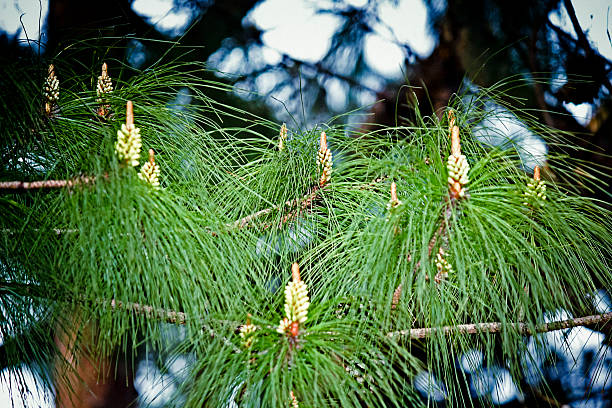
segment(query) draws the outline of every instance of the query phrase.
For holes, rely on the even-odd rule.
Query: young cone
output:
[[[395,182],[392,182],[391,185],[390,189],[390,193],[391,197],[389,202],[387,205],[387,209],[390,210],[396,208],[402,204],[402,201],[399,200],[397,194],[397,187]]]
[[[279,151],[285,150],[284,149],[285,143],[287,139],[287,128],[285,123],[283,123],[280,130],[279,137],[279,146],[278,144]]]
[[[436,263],[437,273],[435,277],[435,283],[439,283],[447,279],[450,273],[452,273],[452,265],[446,260],[444,251],[441,247],[436,257]]]
[[[309,300],[307,287],[300,277],[299,265],[295,262],[292,266],[292,281],[288,283],[285,289],[285,304],[284,306],[285,316],[280,322],[277,331],[282,334],[289,332],[292,337],[296,337],[299,329],[299,325],[304,323],[307,319]]]
[[[44,105],[44,111],[46,115],[50,117],[54,115],[58,109],[59,93],[59,81],[55,73],[53,64],[50,64],[48,68],[48,75],[46,79],[45,84],[43,88],[43,92],[45,100]]]
[[[292,390],[290,393],[291,401],[291,408],[299,408],[299,404],[297,399],[294,394]]]
[[[149,149],[149,161],[144,164],[139,172],[138,176],[141,180],[145,181],[149,184],[156,189],[160,189],[160,185],[159,178],[160,170],[159,166],[155,163],[154,158],[154,153],[153,149]]]
[[[133,109],[133,105],[131,101],[128,101],[126,105],[126,122],[117,133],[117,141],[115,144],[115,150],[120,161],[124,161],[126,164],[134,167],[139,164],[140,154],[142,143],[140,133],[140,129],[134,126]]]
[[[239,330],[239,336],[243,339],[242,344],[245,349],[250,349],[254,342],[254,338],[253,333],[257,330],[257,326],[253,325],[251,322],[251,316],[249,313],[247,316],[246,324],[241,326]]]
[[[546,193],[546,186],[545,182],[541,179],[540,170],[540,166],[535,166],[534,171],[533,181],[528,182],[526,186],[525,192],[523,194],[525,200],[523,204],[526,206],[530,206],[542,204],[547,198]]]
[[[96,90],[97,98],[97,102],[101,105],[98,107],[97,114],[100,116],[107,116],[110,112],[110,106],[108,103],[107,96],[112,93],[113,89],[112,81],[107,72],[108,68],[106,63],[103,63],[102,68],[101,74],[98,78]]]
[[[332,166],[332,155],[331,150],[327,147],[326,132],[321,132],[320,144],[320,148],[318,152],[317,161],[317,167],[320,168],[321,174],[319,181],[320,185],[322,186],[328,182],[331,178]]]
[[[459,129],[457,126],[453,126],[451,133],[451,153],[447,161],[448,177],[449,190],[452,198],[463,198],[465,195],[465,190],[464,186],[469,182],[468,173],[470,168],[465,156],[461,154],[459,133]]]

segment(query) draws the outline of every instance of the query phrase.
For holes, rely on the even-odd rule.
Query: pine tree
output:
[[[569,155],[549,155],[544,170],[525,175],[516,150],[486,148],[471,138],[472,116],[489,114],[454,98],[442,117],[419,117],[412,127],[378,128],[364,133],[335,121],[309,129],[276,124],[209,98],[209,90],[229,87],[199,79],[204,67],[196,64],[161,64],[131,76],[120,65],[104,64],[101,77],[71,75],[71,61],[56,61],[45,82],[38,67],[10,67],[1,75],[2,99],[1,237],[0,256],[3,319],[0,323],[6,367],[22,360],[54,368],[43,381],[70,381],[71,356],[77,356],[85,343],[100,360],[119,350],[133,350],[139,341],[159,350],[173,345],[164,335],[162,323],[184,326],[184,339],[170,350],[175,355],[190,353],[195,357],[173,403],[182,406],[407,406],[424,404],[412,386],[416,374],[424,369],[447,384],[445,392],[450,406],[468,403],[459,391],[462,381],[454,369],[458,354],[478,346],[507,364],[514,376],[520,376],[521,362],[515,350],[526,350],[525,336],[585,324],[602,324],[612,320],[612,314],[595,315],[587,295],[600,287],[611,288],[610,211],[596,201],[581,196],[576,186],[594,183],[573,173]],[[188,85],[195,100],[191,106],[173,106],[175,90]],[[563,146],[565,136],[532,122],[548,141]],[[562,307],[576,318],[545,323],[546,316]],[[61,353],[54,338],[68,338]],[[241,126],[225,126],[226,121],[240,121]]]

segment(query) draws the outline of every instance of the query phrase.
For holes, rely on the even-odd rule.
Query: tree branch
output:
[[[31,190],[70,188],[80,184],[93,184],[96,180],[95,176],[83,176],[74,179],[54,180],[44,180],[28,182],[24,181],[4,181],[0,182],[0,191],[5,190],[13,192],[23,192]],[[261,210],[228,224],[228,226],[239,229],[245,227],[252,221],[260,217],[268,214],[283,207],[283,205],[276,205],[271,207]],[[306,203],[309,203],[316,198],[321,187],[316,184],[307,195],[294,200],[290,200],[284,203],[284,206],[291,208],[295,206],[302,206]],[[60,234],[64,231],[56,230],[56,234]]]
[[[24,181],[8,181],[0,182],[0,191],[5,190],[20,192],[31,190],[63,188],[70,187],[81,184],[93,184],[96,180],[96,176],[82,176],[78,178],[65,180],[50,180],[26,182]],[[327,185],[322,186],[316,185],[304,196],[297,199],[287,201],[282,205],[276,205],[261,210],[241,218],[233,222],[226,225],[229,227],[239,229],[245,227],[252,221],[260,217],[268,214],[285,206],[290,208],[297,207],[305,208],[315,200],[321,190],[327,187]],[[367,188],[383,181],[388,177],[384,176],[375,179],[367,185],[362,186],[362,188]],[[66,231],[56,229],[55,232],[59,235]],[[12,233],[8,230],[4,230],[3,233]],[[69,232],[76,232],[74,229]]]
[[[585,48],[585,52],[589,55],[595,56],[597,60],[601,60],[604,65],[606,64],[609,66],[612,62],[600,54],[595,52],[590,46],[588,42],[584,43],[582,41],[578,41],[579,44]],[[554,24],[548,19],[546,22],[547,25],[552,28],[559,37],[569,42],[573,42],[577,41],[573,38],[566,32]],[[610,93],[612,93],[612,84],[607,78],[603,78],[601,82],[607,88]],[[582,31],[578,24],[578,30],[579,28],[581,33]]]
[[[579,43],[580,43],[587,53],[593,53],[591,47],[580,25],[578,20],[571,0],[564,0],[564,5],[572,23],[574,29],[577,35]]]
[[[316,198],[321,190],[327,188],[328,184],[322,185],[324,186],[316,185],[312,187],[309,193],[298,199],[288,201],[283,204],[289,208],[298,207],[297,210],[308,208]],[[275,205],[244,217],[236,221],[232,224],[234,228],[241,228],[245,226],[253,220],[261,216],[268,214],[273,211],[279,209],[283,206]],[[358,189],[365,189],[370,188],[381,182],[382,182],[388,178],[385,174],[372,180],[370,183],[361,185]],[[297,214],[289,214],[280,222],[283,224]]]
[[[278,65],[289,71],[292,67],[286,62],[290,61],[298,66],[305,66],[325,76],[338,79],[347,83],[353,86],[358,87],[375,95],[378,94],[379,91],[360,82],[349,76],[335,72],[325,67],[322,62],[313,63],[291,57],[285,54],[284,53],[282,62]]]
[[[182,325],[186,325],[187,315],[183,312],[163,309],[137,303],[118,301],[114,299],[108,301],[102,301],[101,303],[110,306],[111,309],[116,310],[123,310],[131,312],[137,315],[145,316],[146,318],[157,319],[167,323]]]
[[[296,199],[287,201],[282,205],[275,205],[256,212],[246,216],[228,225],[234,228],[242,228],[248,225],[252,221],[260,217],[268,214],[285,206],[291,208],[295,206],[299,206],[301,203],[305,202],[310,199],[311,200],[316,197],[319,187],[315,186],[310,193],[303,197]]]
[[[110,306],[111,309],[116,310],[122,310],[131,312],[137,315],[141,315],[151,319],[157,319],[166,323],[181,325],[185,325],[187,321],[188,317],[187,313],[159,308],[155,308],[151,306],[137,303],[117,301],[113,299],[109,301],[103,301],[100,303]],[[234,345],[227,337],[220,335],[211,327],[200,319],[199,324],[201,324],[203,329],[206,330],[211,337],[217,337],[221,339],[226,346],[232,348],[234,352],[239,353],[243,351]]]
[[[508,328],[516,329],[522,335],[530,336],[538,333],[542,333],[582,326],[602,325],[612,321],[612,312],[602,314],[586,316],[556,321],[538,325],[533,329],[526,323],[505,323],[497,322],[466,324],[452,326],[417,328],[387,333],[387,337],[401,337],[408,336],[412,339],[425,339],[440,333],[445,336],[455,334],[471,334],[488,333],[493,334],[500,333]],[[151,306],[135,303],[110,300],[111,309],[129,311],[150,318],[156,318],[168,323],[184,325],[188,317],[184,312],[161,309],[156,309]],[[217,335],[211,327],[205,326],[213,338]],[[224,342],[230,342],[224,336]]]
[[[31,190],[69,188],[81,184],[93,184],[96,180],[96,176],[82,176],[74,179],[56,180],[47,180],[27,182],[25,181],[6,181],[0,182],[0,190],[7,190],[17,192],[21,192]]]
[[[422,339],[431,337],[437,334],[450,335],[455,333],[460,334],[499,333],[508,328],[516,329],[520,334],[530,336],[538,333],[542,333],[581,326],[605,324],[612,321],[612,312],[608,313],[586,316],[551,322],[535,326],[534,330],[527,323],[505,323],[497,322],[466,324],[451,326],[421,328],[417,328],[397,331],[388,333],[387,337],[399,337],[408,336],[412,339]]]
[[[439,333],[443,335],[460,334],[499,333],[508,328],[516,329],[522,335],[529,335],[582,326],[602,325],[612,321],[612,312],[555,321],[538,325],[533,329],[527,324],[522,322],[516,323],[508,323],[496,322],[465,324],[450,326],[406,329],[387,333],[387,337],[402,337],[407,336],[413,339],[424,339]],[[185,325],[189,317],[185,312],[159,308],[144,304],[132,302],[125,302],[113,299],[109,300],[102,300],[95,302],[104,306],[109,306],[112,310],[121,311],[126,311],[152,319],[156,319],[170,324]],[[45,297],[45,292],[41,291],[39,285],[8,282],[0,282],[0,289],[8,289],[12,292],[16,292],[26,295]],[[210,326],[204,324],[203,327],[210,333],[211,337],[219,336]],[[226,337],[220,336],[224,341],[235,347]]]

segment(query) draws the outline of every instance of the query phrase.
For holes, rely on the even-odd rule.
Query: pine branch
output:
[[[586,326],[604,324],[612,321],[612,311],[608,313],[586,316],[551,322],[535,326],[533,329],[526,323],[509,323],[505,324],[500,322],[479,323],[450,326],[407,329],[388,333],[387,337],[399,337],[408,336],[412,339],[422,339],[434,336],[439,333],[446,335],[450,335],[455,333],[464,334],[495,333],[500,333],[506,328],[512,328],[517,329],[520,334],[529,336],[531,335],[581,326]]]
[[[436,247],[440,238],[444,243],[448,243],[449,227],[453,211],[458,205],[460,200],[466,194],[463,186],[466,181],[459,181],[451,178],[449,173],[449,195],[445,198],[440,225],[428,243],[428,257],[431,257],[433,251]],[[451,109],[448,113],[449,123],[449,136],[451,140],[451,155],[449,159],[449,166],[451,158],[457,159],[465,156],[461,156],[461,148],[459,132],[459,128],[455,123],[455,114]],[[420,266],[422,261],[418,261],[415,266],[414,273]],[[437,275],[436,282],[439,283]],[[467,169],[469,172],[469,165]]]
[[[100,302],[109,305],[114,310],[123,310],[131,312],[138,315],[142,315],[147,318],[158,319],[164,322],[179,325],[185,325],[187,320],[187,315],[183,312],[163,309],[137,303],[118,301],[113,299],[108,302],[104,301]]]
[[[28,182],[22,181],[8,181],[0,182],[0,190],[7,190],[17,192],[23,192],[29,190],[33,190],[63,188],[68,188],[80,184],[93,184],[96,180],[96,176],[82,176],[78,178],[63,180],[48,180]],[[300,198],[287,201],[282,205],[277,205],[263,209],[239,219],[231,223],[227,224],[228,227],[238,229],[243,228],[256,219],[271,213],[284,207],[303,209],[308,207],[318,196],[321,190],[327,187],[327,184],[322,186],[318,185],[313,186],[308,194]],[[359,188],[369,188],[385,180],[388,176],[383,176],[375,179]],[[55,232],[59,235],[65,231],[56,229]],[[5,233],[11,231],[4,231]]]
[[[326,188],[329,184],[324,184],[323,186],[317,185],[313,186],[308,194],[300,198],[294,200],[290,200],[284,203],[284,206],[289,208],[298,207],[298,209],[304,209],[310,206],[317,197],[321,190]],[[235,228],[241,228],[247,226],[252,221],[260,217],[268,214],[283,207],[282,205],[275,205],[251,214],[240,219],[231,224]],[[385,175],[374,179],[370,183],[361,185],[358,189],[368,189],[386,180],[389,177]],[[290,218],[291,214],[282,221],[286,222]]]
[[[54,180],[47,180],[27,182],[25,181],[8,181],[0,182],[0,190],[8,190],[12,192],[22,192],[30,190],[52,189],[65,188],[70,188],[77,185],[84,184],[93,184],[96,180],[96,176],[82,176],[74,179]]]
[[[319,191],[322,187],[315,185],[308,194],[300,198],[287,201],[282,205],[277,205],[263,209],[242,218],[228,225],[229,226],[238,229],[247,226],[249,223],[258,218],[285,207],[292,208],[294,207],[303,208],[307,207],[318,195]]]
[[[177,311],[159,308],[155,308],[151,306],[132,302],[124,302],[113,299],[108,302],[103,301],[100,303],[110,306],[111,309],[116,310],[122,310],[131,312],[137,315],[141,315],[151,319],[157,319],[167,323],[179,325],[185,325],[189,316],[186,313]],[[226,337],[217,333],[214,329],[199,319],[203,329],[207,331],[212,338],[217,337],[221,339],[226,346],[232,348],[235,353],[239,353],[242,351],[237,347]]]
[[[450,335],[455,333],[468,334],[489,333],[493,334],[500,333],[506,328],[517,328],[520,334],[530,336],[538,333],[542,333],[581,326],[588,326],[604,324],[612,321],[612,312],[556,321],[538,325],[533,330],[527,323],[509,323],[505,324],[498,322],[478,323],[439,327],[416,328],[387,333],[387,337],[399,337],[408,336],[412,339],[422,339],[430,337],[441,332],[444,335]],[[108,304],[115,310],[126,310],[150,318],[156,318],[168,323],[184,325],[189,317],[184,312],[162,309],[157,309],[151,306],[136,303],[111,300]],[[208,328],[214,338],[215,332]]]

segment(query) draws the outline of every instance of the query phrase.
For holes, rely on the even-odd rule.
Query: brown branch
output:
[[[297,207],[296,212],[289,214],[281,220],[281,224],[285,223],[289,220],[297,216],[300,211],[306,209],[311,206],[313,202],[318,196],[320,190],[327,188],[328,184],[322,185],[324,186],[315,185],[311,188],[310,192],[303,197],[285,202],[283,205],[290,208]],[[236,228],[242,228],[255,219],[268,214],[283,207],[282,205],[275,205],[244,217],[236,221],[231,225]],[[385,175],[374,179],[370,183],[360,186],[359,189],[368,189],[386,180],[389,177]]]
[[[50,180],[26,182],[24,181],[8,181],[0,182],[0,190],[6,190],[20,192],[31,190],[63,188],[69,188],[81,184],[92,184],[96,181],[96,177],[82,176],[78,178],[65,180]],[[249,223],[258,218],[285,207],[291,208],[296,207],[300,210],[309,206],[317,198],[319,191],[328,185],[323,186],[315,185],[308,194],[300,198],[287,201],[282,205],[276,205],[261,210],[241,218],[231,223],[227,224],[228,227],[240,229],[248,225]],[[364,188],[371,187],[385,180],[388,176],[381,176],[363,187]],[[58,235],[62,233],[62,230],[55,230]]]
[[[287,201],[282,205],[275,205],[256,212],[242,218],[228,225],[229,226],[235,228],[242,228],[248,225],[252,221],[260,217],[268,214],[276,210],[278,210],[284,207],[292,208],[296,207],[296,212],[287,215],[281,221],[282,225],[292,218],[293,218],[302,210],[307,208],[312,205],[312,202],[317,198],[320,191],[328,186],[326,185],[322,186],[314,185],[307,194],[300,198]]]
[[[439,333],[444,335],[459,334],[500,333],[506,328],[513,328],[523,335],[529,335],[582,326],[602,325],[612,321],[612,312],[602,314],[586,316],[563,320],[555,321],[535,326],[533,330],[527,323],[505,323],[497,322],[466,324],[438,327],[418,328],[403,330],[387,333],[387,337],[401,337],[408,336],[412,339],[424,339]],[[185,312],[153,307],[149,305],[131,302],[124,302],[111,299],[110,301],[104,300],[94,302],[109,307],[113,310],[122,311],[128,311],[138,315],[172,324],[185,325],[189,317]],[[0,292],[7,291],[38,297],[46,297],[47,292],[43,291],[38,285],[26,284],[11,282],[0,282]],[[230,340],[223,336],[219,336],[211,327],[199,320],[203,328],[207,330],[212,337],[218,336],[228,345],[235,346]]]
[[[420,328],[391,332],[386,335],[390,337],[399,337],[408,336],[412,339],[422,339],[431,337],[439,333],[446,335],[459,334],[500,333],[506,328],[516,329],[522,335],[530,336],[538,333],[542,333],[582,326],[602,325],[612,321],[612,312],[602,314],[586,316],[563,320],[537,325],[532,329],[527,323],[505,323],[497,322],[466,324],[451,326]],[[110,300],[110,307],[115,310],[126,310],[145,317],[159,319],[167,323],[184,325],[188,317],[184,312],[162,309],[157,309],[151,306],[135,303]],[[212,337],[218,336],[211,327],[205,326]],[[221,337],[227,342],[231,343],[227,338]]]
[[[27,182],[25,181],[6,181],[0,182],[0,190],[9,190],[19,192],[30,190],[68,188],[82,184],[92,184],[96,181],[96,177],[84,176],[72,179],[58,180],[47,180]]]
[[[297,199],[287,201],[282,205],[275,205],[256,212],[242,218],[228,225],[234,228],[242,228],[248,225],[252,221],[260,217],[268,214],[285,206],[291,208],[299,205],[309,199],[313,198],[318,190],[317,185],[313,189],[314,191],[308,195]]]
[[[107,305],[113,310],[123,310],[152,319],[157,319],[166,323],[181,325],[185,325],[189,316],[186,313],[177,311],[159,308],[155,308],[151,306],[137,303],[118,301],[113,299],[109,302],[100,302]],[[201,324],[203,329],[207,331],[211,338],[217,337],[221,339],[225,345],[233,349],[234,352],[239,353],[242,351],[231,342],[227,337],[220,335],[211,327],[200,319],[199,324]]]
[[[187,315],[183,312],[163,309],[137,303],[117,301],[113,299],[107,304],[114,310],[123,310],[131,312],[138,315],[142,315],[148,318],[157,319],[168,323],[180,325],[185,325],[187,320]]]
[[[505,324],[500,322],[480,323],[438,327],[418,328],[403,330],[388,333],[387,337],[399,337],[408,336],[412,339],[422,339],[430,337],[440,333],[444,335],[459,334],[501,333],[505,328],[516,329],[521,335],[530,335],[575,327],[604,324],[612,321],[612,312],[607,313],[581,317],[551,322],[535,326],[533,329],[526,323],[509,323]]]
[[[509,323],[505,324],[498,322],[467,324],[439,327],[417,328],[387,333],[387,337],[399,337],[408,336],[412,339],[422,339],[432,337],[436,334],[441,333],[445,336],[455,334],[501,333],[506,328],[514,328],[522,335],[530,336],[536,334],[582,326],[600,325],[612,321],[612,312],[601,314],[556,321],[538,325],[533,329],[527,323]],[[159,319],[167,323],[184,325],[188,317],[184,312],[162,309],[157,309],[151,306],[135,303],[110,300],[110,307],[115,310],[126,310],[145,317]],[[212,338],[218,336],[213,329],[205,325]],[[224,341],[235,347],[227,338],[221,336]]]
[[[7,190],[13,192],[22,192],[32,190],[70,188],[77,185],[84,184],[93,184],[96,180],[95,176],[82,176],[74,179],[54,180],[42,180],[29,182],[25,181],[0,181],[0,190]],[[268,214],[283,207],[283,205],[277,205],[264,209],[244,217],[228,225],[234,228],[242,228],[246,226],[252,221],[260,217]],[[303,197],[285,202],[284,206],[291,208],[295,206],[299,207],[302,203],[311,203],[313,199],[317,196],[318,192],[321,188],[318,186],[314,186],[310,193]]]

